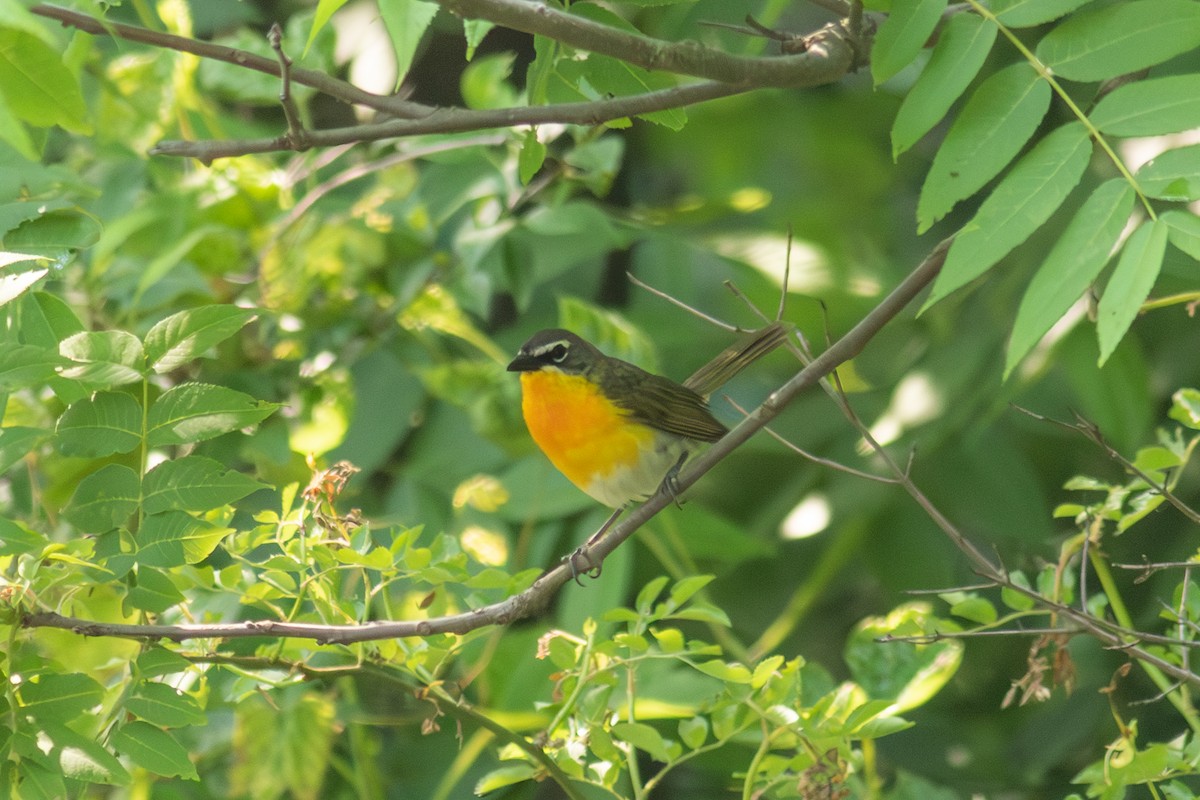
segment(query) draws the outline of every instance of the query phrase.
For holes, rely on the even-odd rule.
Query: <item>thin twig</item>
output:
[[[291,91],[291,77],[293,62],[285,53],[282,44],[283,32],[279,23],[274,23],[268,33],[268,40],[279,62],[281,83],[279,98],[285,117],[288,129],[288,136],[291,143],[290,149],[301,151],[308,149],[306,132],[300,118],[300,112]]]
[[[742,333],[744,329],[716,318],[686,303],[679,299],[640,280],[630,272],[626,272],[627,278],[636,286],[680,308],[706,322],[724,330],[731,332]]]

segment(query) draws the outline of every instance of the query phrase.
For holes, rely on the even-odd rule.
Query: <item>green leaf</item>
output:
[[[1085,201],[1036,273],[1025,293],[1018,309],[1006,357],[1005,378],[1050,328],[1083,294],[1105,265],[1128,219],[1135,197],[1132,188],[1123,179],[1112,179],[1102,185]]]
[[[426,0],[377,0],[380,13],[392,43],[397,65],[397,85],[404,80],[421,39],[436,15],[439,8],[437,3]]]
[[[1200,74],[1186,74],[1138,81],[1120,86],[1102,98],[1089,116],[1093,124],[1105,134],[1116,136],[1151,136],[1180,132],[1200,127]]]
[[[1168,150],[1145,164],[1138,170],[1136,177],[1143,192],[1149,196],[1167,200],[1180,201],[1190,201],[1200,198],[1200,143]]]
[[[63,510],[63,516],[80,530],[89,533],[103,533],[124,524],[137,508],[139,500],[139,481],[137,473],[128,467],[118,464],[107,464],[81,481],[67,506]]]
[[[1162,265],[1167,243],[1168,225],[1160,219],[1145,221],[1129,238],[1125,244],[1118,262],[1099,302],[1097,328],[1100,350],[1099,364],[1103,365],[1127,331],[1153,287]]]
[[[164,647],[158,646],[151,646],[138,655],[136,661],[137,674],[144,678],[156,677],[183,672],[191,668],[192,663],[177,653]]]
[[[1001,589],[1001,599],[1007,607],[1019,612],[1028,611],[1035,607],[1036,601],[1028,595],[1004,585]],[[1009,574],[1010,581],[1016,586],[1030,589],[1031,586],[1028,579],[1022,571],[1014,571]]]
[[[913,62],[933,33],[947,5],[947,0],[895,0],[890,13],[879,28],[871,52],[871,68],[874,82],[877,86],[892,77]]]
[[[9,106],[3,94],[0,92],[0,140],[8,144],[23,157],[31,162],[39,162],[41,157],[39,150],[34,144],[24,123],[17,117]]]
[[[179,511],[169,511],[145,517],[138,533],[139,550],[136,558],[140,564],[157,567],[168,568],[198,563],[209,556],[232,529],[216,526]]]
[[[703,745],[707,739],[709,728],[706,718],[702,716],[696,716],[691,718],[680,720],[677,728],[680,739],[688,747],[693,750]]]
[[[316,10],[312,25],[305,47],[306,54],[316,39],[322,28],[326,25],[333,14],[345,4],[348,0],[319,0]]]
[[[106,785],[128,785],[132,779],[128,772],[118,759],[97,740],[80,734],[65,725],[48,724],[43,731],[59,749],[59,762],[64,776],[73,780]]]
[[[26,455],[48,435],[47,431],[36,428],[15,426],[0,428],[0,474],[5,472]]]
[[[229,305],[210,305],[185,310],[172,315],[153,326],[145,335],[145,353],[148,365],[157,373],[165,373],[199,357],[216,345],[228,338],[257,317],[254,311]]]
[[[25,31],[11,28],[0,28],[0,81],[8,107],[15,115],[36,126],[45,127],[57,125],[75,133],[87,135],[92,131],[86,118],[87,110],[77,80],[65,66],[60,56],[41,39]]]
[[[1092,0],[992,0],[990,7],[1001,23],[1010,28],[1028,27],[1045,23],[1062,16]]]
[[[133,695],[125,702],[125,709],[139,718],[153,725],[165,728],[178,727],[189,725],[202,725],[208,720],[196,698],[164,683],[154,682],[142,682]]]
[[[727,683],[746,684],[751,683],[753,675],[750,670],[742,664],[728,663],[718,660],[712,660],[693,665],[697,670]]]
[[[26,253],[47,256],[57,259],[72,251],[89,247],[98,240],[101,230],[99,220],[76,208],[46,212],[24,224],[4,236],[4,244],[6,248]]]
[[[611,732],[614,737],[629,744],[647,753],[657,760],[663,762],[671,761],[666,742],[656,729],[644,723],[630,722],[620,722],[612,725]]]
[[[1036,49],[1036,56],[1059,76],[1075,81],[1099,81],[1141,70],[1200,47],[1200,5],[1192,0],[1133,0],[1086,9],[1069,18],[1041,39]]]
[[[527,185],[542,167],[547,153],[547,148],[538,138],[536,129],[530,129],[526,134],[523,140],[519,156],[518,167],[519,179],[523,185]]]
[[[635,603],[635,607],[640,613],[644,614],[648,613],[653,604],[667,584],[669,580],[666,576],[658,576],[647,583],[640,589],[636,597]]]
[[[977,74],[990,52],[998,31],[996,24],[975,14],[961,13],[951,17],[939,35],[937,43],[927,64],[905,97],[896,115],[891,134],[894,159],[907,150],[941,120]]]
[[[85,329],[78,317],[64,301],[55,295],[39,291],[25,295],[20,302],[20,320],[19,333],[24,343],[57,350],[61,341]]]
[[[975,193],[1004,168],[1016,155],[1036,130],[1049,106],[1051,90],[1027,62],[1019,62],[996,73],[981,84],[968,101],[948,133],[934,160],[921,191],[917,213],[919,231],[923,232],[948,213],[957,202]]]
[[[1190,255],[1193,259],[1200,260],[1200,216],[1184,210],[1173,209],[1162,214],[1161,219],[1168,225],[1168,236],[1171,243],[1177,248]]]
[[[112,746],[139,766],[153,773],[169,777],[178,776],[197,781],[198,775],[186,749],[168,732],[141,721],[126,722],[112,734],[110,741]]]
[[[98,393],[71,404],[58,420],[56,435],[59,448],[64,455],[87,457],[101,457],[119,453],[128,453],[140,445],[142,438],[142,410],[140,405],[131,395],[120,392]]]
[[[980,276],[1035,232],[1062,203],[1081,178],[1088,165],[1092,149],[1088,132],[1081,123],[1073,122],[1059,128],[1045,137],[1019,161],[983,202],[975,216],[956,237],[924,308],[928,308],[960,287]]]
[[[61,370],[62,376],[94,389],[105,389],[140,381],[143,377],[145,357],[141,341],[135,335],[119,330],[97,332],[82,332],[69,337],[59,344],[59,354],[77,364]]]
[[[127,589],[125,599],[126,607],[152,613],[161,613],[184,601],[185,597],[168,575],[161,571],[143,564],[137,571],[136,582]]]
[[[55,376],[55,369],[66,362],[55,352],[46,348],[28,345],[7,345],[0,349],[0,391],[9,391],[41,384]]]
[[[1192,388],[1183,388],[1175,392],[1172,396],[1173,403],[1168,415],[1193,430],[1200,430],[1200,390]]]
[[[669,595],[672,602],[677,608],[685,603],[701,590],[715,579],[715,575],[696,575],[686,577],[678,581],[671,589]]]
[[[932,615],[928,603],[909,603],[896,608],[885,617],[869,617],[859,624],[847,642],[844,657],[853,677],[873,699],[886,699],[893,702],[887,709],[888,714],[900,713],[924,704],[949,681],[961,663],[963,647],[959,639],[944,639],[927,643],[896,641],[881,646],[877,640],[885,635],[902,636],[925,636],[937,630],[957,627]]]
[[[538,770],[531,764],[524,764],[518,763],[497,768],[489,772],[476,782],[473,793],[477,796],[483,796],[500,789],[526,781],[531,780],[539,775]]]
[[[148,472],[143,482],[144,508],[149,515],[169,510],[203,512],[219,508],[267,486],[210,458],[194,455],[162,462]]]
[[[28,529],[8,519],[0,517],[0,556],[9,556],[40,551],[48,544],[48,540],[44,535]]]
[[[951,604],[950,613],[956,616],[984,625],[995,622],[998,616],[995,606],[987,599],[973,594],[959,593],[942,594],[942,598]]]
[[[151,446],[191,443],[210,439],[228,432],[256,424],[275,411],[279,405],[256,400],[248,395],[224,387],[198,383],[190,383],[172,388],[156,400],[151,407],[148,420],[148,440]]]
[[[21,684],[19,692],[22,712],[43,723],[72,721],[97,707],[103,698],[103,688],[94,680],[86,675],[78,673],[42,674],[35,679]]]

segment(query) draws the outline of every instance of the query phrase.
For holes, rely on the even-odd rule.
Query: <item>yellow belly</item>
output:
[[[549,371],[522,372],[523,414],[531,436],[554,465],[579,488],[600,502],[614,508],[636,499],[644,499],[655,492],[669,469],[677,462],[685,447],[682,440],[630,419],[627,413],[610,402],[593,383],[582,377]]]

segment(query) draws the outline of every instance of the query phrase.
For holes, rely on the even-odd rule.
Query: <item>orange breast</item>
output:
[[[596,497],[594,482],[618,471],[636,470],[642,454],[654,448],[655,432],[647,426],[633,421],[605,397],[594,384],[582,377],[547,371],[521,373],[523,415],[532,437],[553,464],[577,486]]]

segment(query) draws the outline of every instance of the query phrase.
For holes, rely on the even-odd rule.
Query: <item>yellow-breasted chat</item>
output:
[[[707,403],[708,395],[758,358],[781,344],[789,330],[778,321],[751,333],[721,353],[681,384],[606,354],[576,334],[558,328],[537,332],[523,345],[507,370],[521,373],[523,415],[532,437],[551,462],[576,486],[604,505],[619,509],[631,501],[647,499],[662,487],[671,488],[671,481],[680,466],[703,443],[715,442],[727,432],[726,427],[712,416]]]

